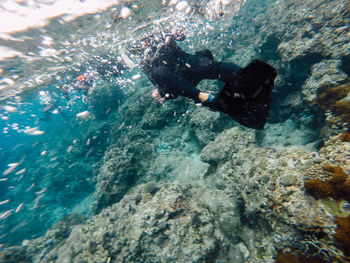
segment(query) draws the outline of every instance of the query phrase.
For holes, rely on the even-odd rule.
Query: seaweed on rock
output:
[[[285,252],[285,253],[280,251],[276,259],[275,263],[320,263],[325,262],[320,259],[316,257],[306,257],[302,255],[296,255],[290,252]]]
[[[336,167],[328,165],[323,168],[327,172],[331,173],[332,177],[326,181],[316,179],[312,179],[305,182],[305,187],[308,192],[316,198],[318,199],[320,198],[331,197],[337,200],[344,199],[350,202],[350,179],[348,179],[345,171],[340,167]]]
[[[318,95],[314,102],[314,104],[321,108],[325,112],[329,110],[336,116],[340,117],[341,121],[347,124],[348,128],[350,128],[350,102],[347,98],[350,91],[350,83],[348,82],[341,85],[336,85],[326,84],[321,86],[318,90]],[[333,121],[337,123],[336,119]]]
[[[336,216],[335,221],[337,225],[336,233],[334,236],[334,238],[342,244],[343,248],[344,251],[347,256],[350,256],[350,216],[346,217],[337,217]]]
[[[340,140],[344,141],[345,142],[350,142],[350,132],[346,132],[340,135]]]
[[[327,165],[323,169],[327,172],[331,173],[332,177],[326,181],[315,179],[311,179],[305,183],[305,187],[309,193],[318,199],[320,198],[331,197],[335,199],[335,200],[344,199],[350,202],[350,179],[347,178],[347,173],[342,169],[344,168]],[[346,256],[350,256],[350,216],[346,217],[341,217],[337,216],[339,217],[335,217],[335,222],[337,226],[336,234],[332,237],[341,243],[341,247],[343,250]]]

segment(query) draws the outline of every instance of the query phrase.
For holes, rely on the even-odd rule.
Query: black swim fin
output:
[[[216,111],[220,111],[227,114],[241,124],[247,127],[262,130],[267,120],[269,113],[271,101],[270,96],[274,86],[274,81],[277,75],[277,70],[265,62],[258,60],[254,60],[247,66],[234,75],[231,80],[227,81],[223,88],[215,97],[211,103],[206,103],[203,105],[207,106]]]

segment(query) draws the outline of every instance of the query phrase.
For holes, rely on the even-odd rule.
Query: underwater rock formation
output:
[[[95,200],[92,210],[95,214],[111,204],[119,201],[128,190],[138,182],[145,182],[149,180],[167,180],[174,177],[178,178],[191,171],[192,177],[206,170],[206,165],[197,158],[199,149],[205,144],[214,139],[216,135],[233,122],[226,117],[204,109],[198,108],[194,105],[189,106],[190,101],[180,100],[162,105],[155,102],[150,95],[153,87],[148,87],[135,93],[125,102],[118,113],[117,119],[112,130],[112,144],[106,152],[101,166],[95,178],[97,185],[95,193]],[[182,163],[180,170],[178,163]],[[203,111],[208,112],[206,116]],[[192,153],[193,157],[189,158]]]
[[[34,240],[24,240],[21,246],[16,246],[4,249],[0,254],[0,262],[11,262],[25,263],[34,261],[33,255],[44,255],[48,253],[57,246],[61,246],[70,235],[72,230],[75,225],[81,224],[85,222],[84,216],[75,214],[71,214],[63,218],[55,224],[46,232],[45,236],[38,238]]]
[[[317,254],[317,248],[321,243],[325,248],[327,256],[323,256],[323,260],[345,260],[344,252],[341,252],[342,246],[337,243],[333,234],[337,226],[334,222],[335,217],[349,215],[349,211],[344,208],[350,203],[346,203],[348,190],[347,183],[349,179],[350,165],[349,167],[350,143],[341,141],[338,136],[329,141],[318,151],[311,151],[301,146],[290,146],[282,149],[270,147],[259,147],[253,142],[247,143],[238,141],[230,142],[226,136],[235,130],[236,136],[242,136],[245,132],[235,127],[222,133],[212,142],[205,147],[202,152],[203,156],[202,160],[215,165],[211,176],[221,180],[222,184],[239,192],[244,204],[243,212],[247,222],[254,222],[254,218],[266,219],[265,228],[271,228],[274,233],[280,237],[279,249],[288,246],[290,235],[294,235],[295,240],[299,240],[299,253],[312,253]],[[315,190],[314,182],[320,182],[320,179],[329,177],[325,170],[336,175],[327,181],[331,186],[328,193],[321,192],[319,184]],[[207,151],[211,148],[216,149],[215,153],[221,154],[217,149],[230,149],[229,159],[217,159],[213,151],[212,158],[208,157]],[[335,199],[326,199],[316,200],[305,193],[305,188],[312,192],[318,198],[331,196]],[[306,217],[304,211],[308,211]],[[322,239],[316,239],[321,235]]]
[[[268,61],[279,68],[279,77],[274,95],[270,121],[265,131],[257,132],[240,126],[221,114],[198,108],[188,100],[180,99],[159,105],[150,96],[153,88],[148,82],[139,83],[140,89],[131,94],[115,116],[109,139],[110,145],[95,175],[96,188],[91,219],[66,231],[62,238],[49,234],[57,231],[57,225],[43,238],[25,242],[23,247],[8,248],[0,254],[4,262],[18,261],[53,262],[270,262],[293,258],[288,252],[317,256],[327,262],[339,262],[348,260],[348,229],[349,203],[339,191],[331,174],[338,171],[341,175],[342,189],[347,191],[350,169],[350,150],[349,135],[333,127],[331,133],[319,134],[325,123],[321,122],[312,109],[316,100],[323,110],[342,116],[338,106],[348,95],[341,83],[349,76],[346,57],[349,49],[348,33],[345,27],[348,20],[344,16],[345,1],[276,1],[268,7],[268,1],[250,2],[232,22],[234,28],[240,28],[239,32],[232,30],[229,37],[219,44],[213,44],[215,56],[244,65],[255,56]],[[343,95],[330,101],[329,95]],[[217,37],[219,31],[213,30],[213,34]],[[151,185],[139,185],[151,181]],[[332,138],[328,134],[338,134]]]
[[[90,219],[83,225],[75,226],[69,236],[64,242],[57,242],[57,237],[45,236],[45,243],[54,244],[39,253],[36,242],[27,243],[20,252],[33,262],[157,262],[212,262],[231,258],[233,262],[244,262],[249,256],[249,251],[240,239],[241,231],[246,231],[240,227],[239,209],[234,196],[230,196],[229,192],[222,194],[221,190],[208,189],[203,185],[184,185],[176,183],[165,185],[160,183],[156,192],[145,191],[144,185],[137,186],[119,202],[105,209],[98,215]]]
[[[350,216],[346,217],[337,217],[336,216],[335,221],[337,225],[336,233],[334,236],[335,239],[341,243],[345,252],[347,256],[350,256]]]
[[[340,167],[335,167],[327,165],[322,168],[326,171],[332,174],[332,177],[325,181],[320,180],[316,179],[312,179],[305,182],[305,187],[308,192],[316,198],[318,199],[320,198],[331,197],[336,200],[344,199],[350,202],[350,179],[347,179],[347,175],[344,170]]]
[[[335,125],[341,128],[350,128],[350,83],[348,82],[341,85],[337,85],[325,84],[318,88],[317,96],[314,101],[314,104],[320,108],[325,112],[328,113],[327,120],[331,125]]]

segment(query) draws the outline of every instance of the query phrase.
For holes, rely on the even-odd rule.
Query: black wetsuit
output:
[[[205,50],[198,52],[194,55],[184,52],[177,44],[174,38],[169,38],[167,43],[161,46],[157,46],[153,52],[153,58],[142,60],[140,64],[142,69],[157,86],[161,96],[170,99],[176,98],[180,95],[198,101],[198,96],[200,92],[196,87],[202,79],[217,79],[226,82],[232,79],[234,73],[237,73],[241,68],[233,63],[219,62],[214,62],[212,53],[208,50]]]
[[[141,51],[142,58],[139,62],[142,69],[157,87],[161,96],[167,99],[173,99],[179,96],[184,96],[199,102],[199,95],[200,91],[196,87],[199,82],[204,79],[217,79],[222,81],[226,84],[212,99],[201,104],[215,111],[219,111],[225,113],[243,125],[255,129],[263,129],[268,117],[271,103],[270,95],[274,86],[274,82],[277,72],[271,65],[259,60],[253,60],[246,68],[241,68],[233,63],[221,62],[214,62],[212,53],[208,50],[204,50],[192,55],[185,52],[177,45],[176,40],[182,40],[172,36],[166,36],[164,37],[154,36],[147,38],[145,44],[146,48]]]
[[[260,60],[254,60],[244,68],[242,68],[232,63],[214,61],[212,53],[208,50],[199,51],[192,55],[183,51],[177,44],[175,40],[184,40],[182,36],[176,36],[164,33],[148,35],[139,41],[133,42],[129,50],[134,58],[138,57],[137,61],[141,68],[154,84],[156,85],[161,97],[168,99],[174,99],[180,96],[188,97],[199,103],[199,95],[200,91],[196,87],[202,79],[215,79],[225,82],[224,87],[217,93],[209,97],[208,101],[201,104],[213,110],[222,112],[228,115],[243,125],[255,129],[263,129],[268,117],[271,103],[270,95],[274,87],[274,80],[278,72],[272,66]]]

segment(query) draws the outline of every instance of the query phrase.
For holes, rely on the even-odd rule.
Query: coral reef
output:
[[[76,226],[64,235],[56,236],[49,233],[61,233],[61,229],[49,231],[45,237],[25,243],[23,247],[7,249],[1,254],[5,263],[15,255],[19,255],[18,261],[27,259],[34,262],[66,261],[77,262],[85,261],[101,262],[153,262],[157,260],[171,262],[195,262],[199,261],[220,262],[257,262],[261,260],[271,263],[279,250],[294,246],[297,239],[299,253],[318,254],[318,250],[327,253],[318,255],[327,260],[336,260],[342,252],[330,248],[334,242],[331,229],[336,229],[331,212],[326,205],[304,194],[303,180],[328,178],[335,173],[342,179],[345,172],[334,165],[345,161],[348,152],[339,151],[347,142],[340,141],[338,137],[330,141],[319,152],[311,152],[300,146],[292,146],[285,148],[258,147],[253,131],[235,127],[221,133],[202,150],[202,159],[211,164],[206,173],[189,181],[179,178],[176,183],[152,182],[132,187],[119,201],[106,208],[83,224]],[[276,258],[280,262],[293,256],[284,253]],[[339,234],[336,239],[342,242],[345,236]],[[299,262],[303,262],[303,258],[298,256]],[[330,166],[330,159],[335,164]],[[309,217],[304,217],[307,210]],[[311,236],[316,239],[307,239]]]
[[[270,122],[264,131],[255,131],[242,127],[223,115],[197,106],[182,98],[159,105],[150,96],[154,87],[142,77],[137,84],[138,89],[130,92],[126,101],[112,117],[114,122],[109,126],[83,135],[82,142],[97,132],[98,140],[92,140],[104,154],[102,161],[95,169],[94,182],[96,186],[91,216],[86,222],[78,220],[79,225],[57,224],[43,237],[24,242],[23,246],[6,248],[0,254],[0,259],[6,262],[240,262],[311,262],[313,255],[326,262],[346,262],[349,248],[349,196],[350,146],[348,133],[339,134],[338,128],[331,126],[329,133],[313,108],[315,103],[325,111],[340,117],[342,124],[348,117],[348,84],[342,84],[348,77],[347,62],[349,39],[345,29],[348,19],[341,16],[346,8],[344,1],[250,1],[232,21],[231,27],[222,31],[223,39],[218,45],[217,38],[219,27],[204,35],[210,40],[202,42],[203,34],[199,34],[183,44],[185,48],[195,44],[215,47],[214,56],[244,66],[254,57],[264,59],[277,67],[280,73],[273,99]],[[72,157],[85,156],[90,149],[83,143],[71,150]],[[52,182],[59,187],[63,185],[65,179],[58,176]],[[199,86],[204,90],[210,90],[214,85],[206,82]],[[104,112],[111,101],[106,98],[106,104],[98,111]],[[74,186],[84,182],[84,176],[75,182]],[[285,248],[295,248],[292,254]],[[70,166],[69,160],[61,159]],[[110,146],[105,150],[107,141]],[[97,100],[90,104],[99,104]]]
[[[334,236],[334,238],[342,244],[345,252],[347,256],[350,256],[350,216],[349,216],[345,218],[343,217],[337,217],[336,216],[335,221],[337,225],[336,233]]]
[[[336,86],[332,85],[322,85],[318,90],[318,94],[314,101],[314,103],[324,111],[326,112],[330,110],[334,117],[331,116],[328,117],[329,122],[340,125],[341,127],[344,123],[349,129],[350,125],[350,102],[349,98],[350,90],[350,83],[340,85]],[[339,117],[340,120],[337,120],[335,117]]]
[[[201,152],[201,160],[215,166],[221,162],[229,160],[232,156],[234,154],[242,150],[243,150],[251,144],[255,142],[255,136],[254,131],[247,129],[241,130],[243,129],[239,127],[235,127],[222,132],[219,136],[216,137],[214,141],[206,145]]]
[[[279,252],[275,262],[278,263],[320,263],[325,262],[315,257],[306,257],[302,255],[294,255],[294,254],[290,252],[282,253],[284,252]]]
[[[171,184],[157,184],[158,191],[152,193],[144,191],[145,185],[141,185],[132,189],[120,202],[105,209],[98,215],[88,220],[86,224],[74,226],[71,234],[62,242],[57,242],[56,238],[48,235],[40,241],[27,242],[21,250],[23,261],[26,257],[33,262],[80,262],[84,261],[91,262],[217,262],[223,261],[228,262],[245,262],[251,254],[240,238],[242,232],[247,231],[258,240],[260,239],[258,234],[247,228],[242,228],[239,217],[239,206],[233,195],[228,190],[224,195],[220,189],[207,189],[206,186],[197,184],[187,185],[173,183]],[[37,248],[38,244],[43,244],[44,239],[47,244],[56,244],[41,251]],[[3,262],[12,262],[3,257]],[[10,251],[6,254],[11,255]]]
[[[350,142],[350,132],[346,132],[340,135],[340,140],[347,142]]]
[[[342,198],[350,202],[350,179],[347,179],[347,175],[344,170],[340,167],[335,167],[328,165],[323,168],[324,170],[331,173],[332,177],[326,181],[315,179],[310,180],[305,182],[305,186],[306,190],[316,198],[320,198],[331,197],[337,200]]]
[[[252,141],[247,144],[242,142],[245,147],[241,148],[226,137],[232,130],[243,135],[244,131],[234,128],[220,134],[213,142],[208,144],[202,151],[204,161],[215,164],[214,176],[240,193],[244,202],[244,213],[250,220],[257,216],[266,219],[273,231],[281,235],[281,246],[288,244],[288,235],[293,231],[284,229],[281,225],[293,226],[294,231],[300,230],[299,234],[293,232],[295,236],[301,235],[300,240],[302,245],[298,248],[298,253],[313,254],[317,255],[327,262],[332,259],[337,260],[344,259],[343,253],[334,247],[336,243],[332,235],[335,228],[334,216],[348,214],[336,200],[318,201],[305,195],[303,186],[305,181],[311,183],[305,183],[305,189],[309,186],[314,187],[313,182],[326,182],[326,186],[316,193],[322,198],[325,194],[332,193],[336,199],[344,198],[347,192],[347,174],[349,170],[348,162],[350,152],[349,143],[340,141],[338,135],[328,141],[323,148],[316,152],[300,146],[291,146],[283,148],[259,147]],[[215,154],[211,160],[206,152],[210,147],[224,151],[228,148],[230,158],[217,160]],[[315,237],[312,241],[308,239],[309,235]],[[321,254],[317,251],[323,251],[327,255]],[[231,182],[239,182],[235,186]],[[308,216],[305,216],[305,211],[308,211]]]
[[[17,246],[6,248],[0,253],[0,262],[14,262],[23,263],[32,262],[32,255],[41,254],[46,254],[55,247],[62,245],[65,241],[70,235],[72,230],[75,225],[84,223],[85,219],[83,215],[71,214],[63,218],[49,229],[44,236],[34,240],[25,240],[22,242],[22,246]],[[27,250],[26,250],[29,246],[31,250],[29,254]]]
[[[137,183],[152,180],[168,179],[176,177],[188,176],[191,171],[192,178],[205,172],[207,165],[199,160],[198,151],[202,146],[210,141],[227,126],[234,122],[216,113],[210,112],[206,109],[198,108],[186,100],[179,100],[175,103],[170,102],[162,106],[151,98],[153,86],[148,86],[132,95],[120,108],[111,132],[111,145],[105,153],[102,164],[95,177],[96,184],[95,199],[92,212],[97,213],[107,206],[119,201],[128,190]],[[179,168],[178,162],[182,164]]]

